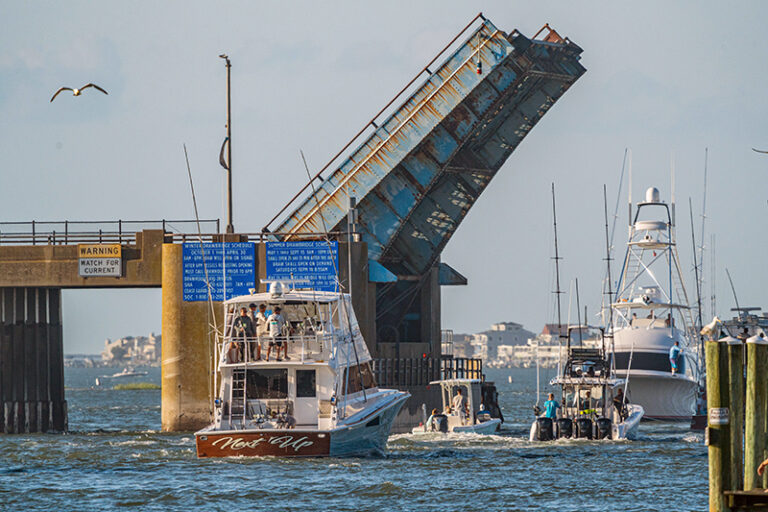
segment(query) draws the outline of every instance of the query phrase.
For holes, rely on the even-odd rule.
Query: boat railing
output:
[[[331,357],[333,350],[334,335],[329,333],[308,335],[267,336],[247,337],[217,337],[217,341],[220,351],[220,365],[234,365],[265,362],[268,353],[271,361],[285,357],[286,353],[285,348],[287,344],[287,353],[289,360],[306,361],[328,361]]]

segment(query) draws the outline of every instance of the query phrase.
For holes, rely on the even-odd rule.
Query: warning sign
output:
[[[729,425],[729,408],[709,408],[709,425]]]
[[[121,244],[78,244],[79,270],[79,277],[97,277],[102,276],[117,277],[121,277],[122,273]]]

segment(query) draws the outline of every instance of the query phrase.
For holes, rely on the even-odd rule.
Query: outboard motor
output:
[[[601,417],[596,420],[597,428],[597,439],[612,439],[612,422],[609,418]]]
[[[585,439],[593,439],[593,424],[592,419],[588,417],[583,416],[576,419],[576,433],[575,437]]]
[[[448,419],[446,415],[441,414],[437,415],[433,418],[433,425],[437,424],[436,425],[436,430],[442,433],[448,433]]]
[[[552,418],[546,417],[540,417],[536,419],[537,425],[537,441],[551,441],[553,438],[553,423]]]
[[[569,418],[561,418],[557,420],[557,438],[569,438],[573,436],[573,421]]]

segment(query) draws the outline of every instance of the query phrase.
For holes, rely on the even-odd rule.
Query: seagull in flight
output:
[[[92,87],[104,93],[104,94],[108,94],[107,91],[97,85],[92,83],[89,83],[78,89],[76,88],[62,87],[58,89],[49,102],[52,102],[57,96],[60,92],[68,90],[73,92],[73,96],[77,96],[81,95],[84,90],[90,87]]]
[[[753,148],[752,147],[753,151],[754,151],[758,153],[768,154],[768,151],[761,150]]]

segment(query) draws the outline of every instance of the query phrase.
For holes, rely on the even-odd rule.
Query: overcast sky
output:
[[[317,170],[480,9],[503,31],[517,29],[530,37],[546,22],[584,48],[582,62],[588,71],[551,109],[506,162],[445,249],[442,259],[470,279],[467,287],[443,288],[443,327],[465,332],[482,331],[495,321],[514,320],[535,331],[551,318],[551,182],[557,185],[563,283],[579,278],[582,303],[595,313],[599,306],[604,251],[602,185],[607,184],[612,214],[625,148],[632,148],[635,200],[654,184],[668,201],[670,160],[675,159],[681,261],[686,272],[692,269],[687,201],[691,196],[699,225],[703,193],[704,147],[709,147],[708,233],[716,233],[718,312],[724,315],[733,303],[724,268],[729,267],[742,305],[768,306],[765,299],[768,156],[752,152],[750,147],[767,147],[765,90],[768,72],[764,27],[768,4],[759,2],[474,2],[441,0],[433,2],[4,2],[0,15],[0,221],[193,218],[181,144],[188,144],[202,218],[223,217],[223,173],[218,164],[218,150],[225,133],[225,69],[217,55],[225,51],[232,58],[233,108],[234,225],[239,232],[257,232],[306,181],[298,150],[303,149],[312,168]],[[99,352],[105,339],[160,331],[160,290],[65,291],[65,352]],[[78,99],[66,94],[49,103],[52,93],[61,85],[77,87],[90,81],[105,87],[108,97],[91,89]],[[625,187],[615,243],[620,250],[626,235]]]

